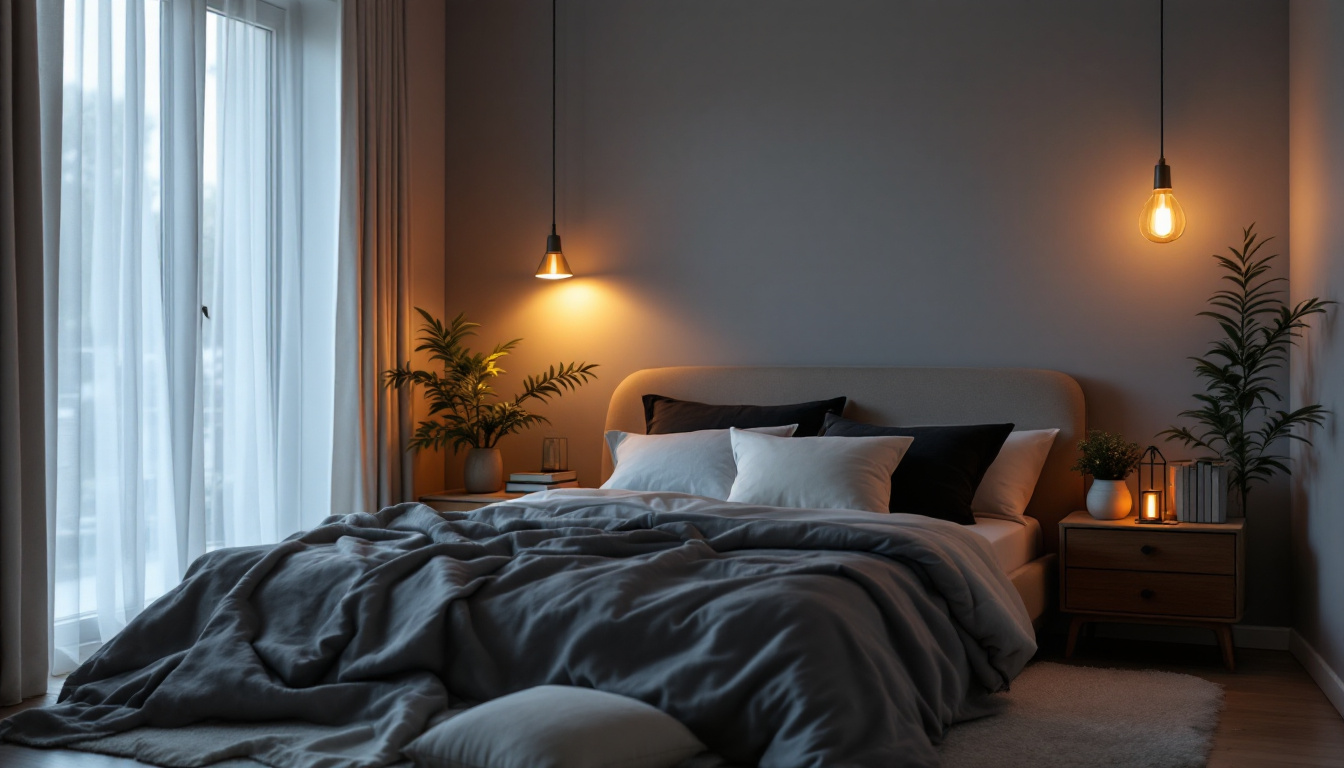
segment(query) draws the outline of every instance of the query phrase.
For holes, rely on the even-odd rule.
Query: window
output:
[[[328,127],[337,124],[339,6],[326,0],[66,0],[63,73],[61,207],[58,290],[56,483],[51,560],[56,673],[71,669],[147,605],[177,584],[194,558],[217,547],[273,542],[319,522],[329,509],[334,325],[337,136],[330,130],[299,140],[301,120]],[[205,61],[202,79],[184,78],[182,61]],[[300,5],[313,30],[300,36]],[[201,34],[181,33],[197,23]]]
[[[203,346],[202,369],[206,549],[271,542],[292,531],[279,531],[273,518],[279,501],[276,475],[277,397],[282,320],[281,291],[284,277],[278,224],[282,185],[277,140],[280,128],[278,42],[284,38],[285,11],[269,3],[255,2],[242,17],[225,15],[223,3],[212,3],[206,18],[203,147],[203,201],[201,262]]]

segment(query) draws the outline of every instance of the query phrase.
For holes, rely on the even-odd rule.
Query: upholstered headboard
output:
[[[645,431],[642,395],[651,393],[717,404],[778,404],[847,396],[846,417],[888,425],[920,425],[1013,422],[1017,429],[1060,428],[1027,512],[1041,522],[1047,552],[1057,552],[1058,520],[1083,506],[1082,476],[1070,471],[1076,443],[1085,431],[1084,399],[1079,383],[1065,374],[1050,370],[1003,368],[828,367],[672,367],[640,370],[627,377],[612,394],[605,428],[640,433]],[[603,450],[602,480],[612,473],[610,456]]]

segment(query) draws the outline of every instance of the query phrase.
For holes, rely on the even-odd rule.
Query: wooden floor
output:
[[[1225,686],[1225,703],[1209,764],[1210,768],[1267,768],[1280,766],[1344,768],[1344,721],[1294,658],[1288,652],[1239,649],[1237,672],[1224,671],[1215,646],[1139,643],[1083,638],[1073,661],[1063,661],[1063,637],[1047,640],[1038,658],[1077,665],[1159,669],[1192,674]],[[26,749],[11,745],[0,745],[0,765],[4,768],[125,768],[143,765],[137,761],[72,751]],[[57,679],[47,697],[37,697],[15,707],[0,708],[0,718],[31,707],[53,702],[61,684]]]

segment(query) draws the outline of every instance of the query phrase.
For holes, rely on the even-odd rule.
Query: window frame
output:
[[[256,0],[252,4],[253,14],[235,15],[227,13],[228,0],[206,0],[207,13],[214,13],[226,19],[234,19],[271,32],[269,49],[271,78],[268,78],[266,99],[270,118],[267,122],[267,152],[270,160],[267,179],[268,241],[271,294],[267,299],[267,306],[274,307],[279,298],[275,293],[280,277],[280,236],[279,223],[281,216],[277,192],[282,182],[280,171],[281,163],[280,97],[279,82],[285,75],[280,61],[290,52],[282,50],[282,45],[291,39],[288,34],[293,5],[285,0]],[[277,333],[274,322],[268,322],[273,335]]]

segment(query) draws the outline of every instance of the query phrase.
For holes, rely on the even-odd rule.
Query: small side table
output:
[[[421,496],[418,500],[436,510],[443,512],[468,512],[497,502],[518,499],[525,495],[521,493],[511,493],[503,491],[487,494],[471,494],[462,489],[454,489]]]
[[[1072,657],[1081,627],[1088,622],[1113,622],[1184,625],[1205,627],[1216,633],[1226,668],[1236,669],[1230,627],[1242,619],[1245,587],[1244,518],[1222,524],[1182,523],[1175,525],[1137,525],[1133,516],[1115,521],[1095,520],[1085,510],[1073,513],[1060,522],[1061,610],[1072,614],[1065,658]]]

